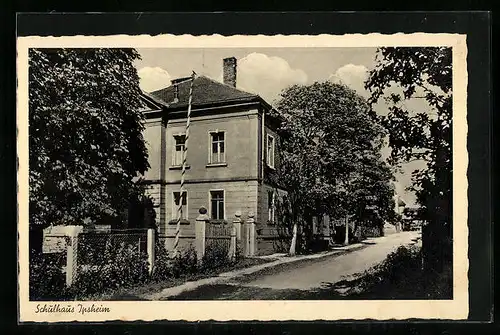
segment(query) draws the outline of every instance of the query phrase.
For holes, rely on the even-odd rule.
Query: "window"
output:
[[[173,215],[173,219],[177,219],[179,216],[179,207],[181,199],[181,193],[179,192],[173,192],[173,206],[172,211]],[[188,219],[187,192],[188,191],[183,191],[182,194],[182,204],[180,208],[181,210],[181,219]]]
[[[209,163],[212,164],[225,163],[225,133],[223,132],[212,132],[211,134],[210,132],[211,142],[211,146],[209,159]]]
[[[215,220],[223,220],[224,218],[224,191],[222,190],[218,190],[216,191],[210,191],[211,205],[211,218]]]
[[[267,137],[267,165],[272,168],[274,168],[275,152],[275,143],[274,138],[273,136],[268,134]]]
[[[181,166],[183,161],[183,155],[185,148],[185,141],[186,139],[185,135],[175,135],[174,137],[175,145],[173,153],[173,160],[172,165],[175,166]]]
[[[273,222],[275,221],[275,192],[273,191],[268,191],[268,221]]]

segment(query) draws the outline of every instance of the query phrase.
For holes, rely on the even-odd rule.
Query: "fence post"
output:
[[[241,242],[243,254],[244,257],[248,257],[249,255],[249,231],[248,226],[247,224],[242,222],[242,240]]]
[[[153,271],[155,259],[155,233],[154,229],[148,229],[147,232],[147,250],[148,258],[149,270],[149,274],[151,275]]]
[[[254,213],[249,211],[248,216],[247,225],[249,232],[249,253],[248,251],[249,256],[254,256],[255,254],[255,224]]]
[[[198,261],[201,262],[205,253],[205,239],[206,223],[209,218],[207,214],[207,209],[202,206],[199,210],[199,214],[196,219],[195,230],[195,248]]]
[[[69,242],[67,246],[66,265],[66,286],[69,287],[73,284],[74,280],[78,274],[77,272],[78,256],[78,234],[83,230],[83,226],[66,226],[66,234],[69,238]]]
[[[236,248],[237,234],[237,230],[235,226],[234,226],[232,227],[231,228],[230,241],[230,245],[228,254],[229,258],[231,261],[235,259],[236,257]]]
[[[241,239],[241,221],[242,223],[241,216],[241,211],[236,211],[235,215],[235,219],[233,221],[233,225],[236,229],[236,237],[239,242]]]

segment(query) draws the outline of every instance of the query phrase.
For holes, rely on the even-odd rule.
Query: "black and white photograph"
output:
[[[196,304],[210,302],[199,321],[227,313],[233,319],[246,312],[246,319],[258,319],[265,310],[282,309],[270,319],[286,318],[286,305],[294,319],[301,312],[321,318],[380,318],[416,317],[433,313],[438,317],[467,314],[466,85],[465,37],[459,35],[419,34],[415,36],[298,36],[247,36],[169,36],[171,44],[131,37],[129,45],[124,47],[125,37],[91,37],[80,46],[69,37],[62,39],[29,38],[19,45],[18,87],[20,136],[20,176],[26,178],[25,190],[18,195],[25,203],[19,221],[20,289],[26,320],[65,320],[148,319],[196,319],[191,313],[201,312]],[[314,301],[331,307],[303,305]]]

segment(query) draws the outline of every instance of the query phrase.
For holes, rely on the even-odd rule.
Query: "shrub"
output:
[[[312,252],[315,253],[327,250],[329,246],[329,241],[324,239],[323,238],[322,236],[318,235],[313,235],[313,236],[309,242],[308,240],[308,252]]]
[[[234,260],[236,264],[237,263],[243,259],[244,257],[243,251],[242,247],[240,243],[237,243],[236,245],[235,258]]]
[[[44,254],[37,252],[32,252],[30,255],[29,270],[29,294],[30,300],[62,300],[67,296],[66,287],[65,275],[62,267],[65,265],[65,253],[49,254]]]
[[[422,298],[426,294],[425,281],[421,267],[421,252],[419,247],[415,246],[400,246],[397,250],[389,254],[383,262],[359,275],[358,275],[356,291],[360,292],[364,295],[382,297],[390,299],[399,299]]]
[[[406,247],[401,245],[395,252],[390,253],[384,261],[376,267],[376,271],[386,280],[390,282],[396,282],[405,277],[409,273],[413,273],[419,270],[420,262],[418,261],[421,257],[420,252],[420,248],[413,246]]]
[[[228,254],[228,248],[221,244],[215,243],[207,246],[205,252],[203,259],[203,271],[209,271],[232,264]]]
[[[188,248],[181,251],[178,254],[174,259],[173,257],[172,266],[172,275],[176,278],[186,274],[192,274],[197,272],[198,268],[198,264],[196,252],[193,246],[191,244]]]
[[[277,238],[273,240],[273,249],[275,252],[284,253],[288,253],[290,248],[292,237],[291,233],[289,228],[284,226],[277,226],[276,229],[277,234]]]
[[[163,241],[157,241],[155,245],[155,263],[153,269],[152,276],[152,280],[156,280],[155,281],[167,279],[173,275],[173,261],[169,257],[168,252],[165,247]]]
[[[106,245],[101,264],[79,265],[78,275],[72,289],[75,294],[84,296],[108,290],[144,282],[148,281],[148,270],[147,255],[139,251],[137,247],[133,245],[124,243],[120,243],[117,247],[108,240]]]
[[[345,226],[336,226],[335,229],[334,242],[338,244],[343,244],[345,240]],[[356,243],[356,237],[353,232],[351,227],[349,227],[348,237],[349,241],[349,243]]]

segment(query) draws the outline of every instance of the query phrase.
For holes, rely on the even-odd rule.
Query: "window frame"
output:
[[[274,190],[268,190],[268,222],[272,223],[274,224],[276,216],[276,191]],[[272,196],[271,201],[269,198],[270,194]]]
[[[208,132],[208,165],[226,165],[227,140],[226,131],[217,129]],[[219,158],[220,159],[216,162],[212,161],[213,150],[213,146],[214,142],[213,139],[213,135],[217,134],[221,134],[222,132],[224,140],[222,141],[217,141],[218,144],[217,149],[218,150],[217,154]],[[220,158],[221,152],[220,147],[220,143],[223,143],[224,147],[224,150],[222,160]]]
[[[226,193],[224,189],[210,189],[208,193],[209,210],[209,214],[210,220],[220,221],[225,220],[226,220]],[[212,192],[222,192],[223,211],[224,213],[223,217],[221,218],[214,219],[212,216]]]
[[[172,191],[172,220],[174,220],[178,219],[177,216],[178,205],[176,205],[175,200],[175,193],[179,193],[182,191],[178,190],[174,190],[176,191]],[[185,212],[183,209],[183,217],[181,217],[181,220],[189,220],[189,215],[188,217],[189,209],[189,198],[188,191],[184,190],[181,192],[186,194],[186,199]],[[180,199],[182,202],[182,195]]]
[[[177,134],[173,134],[172,136],[174,141],[172,151],[173,149],[172,156],[172,166],[174,167],[178,167],[182,166],[182,162],[184,155],[184,151],[181,151],[181,155],[180,160],[181,160],[179,164],[178,165],[176,160],[177,156],[177,138],[182,137],[184,137],[184,144],[181,145],[183,149],[184,150],[185,150],[185,146],[186,140],[185,142],[186,136],[186,134],[184,133],[181,133]]]
[[[267,166],[273,169],[275,169],[275,145],[276,147],[275,137],[271,134],[267,133],[269,134],[266,134],[266,162]],[[270,149],[269,144],[271,138],[272,140],[272,158],[271,160],[270,153]]]

